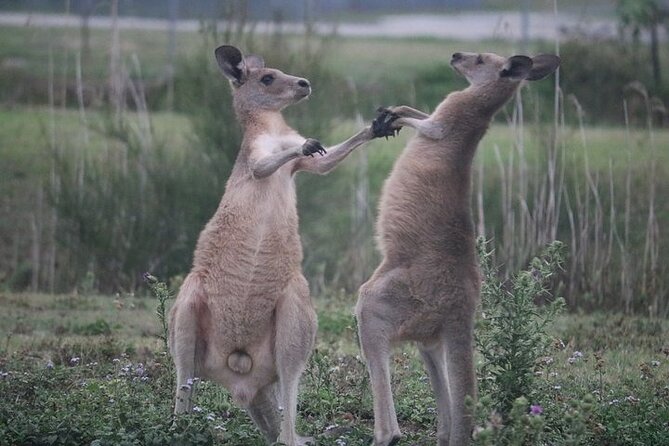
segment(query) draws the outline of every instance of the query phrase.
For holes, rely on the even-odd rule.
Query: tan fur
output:
[[[383,188],[377,227],[378,245],[384,259],[371,278],[361,288],[356,310],[361,346],[368,364],[374,398],[375,428],[375,444],[385,446],[399,441],[400,433],[393,405],[388,361],[392,344],[403,341],[416,341],[431,380],[438,408],[438,445],[462,446],[469,443],[472,425],[471,418],[465,407],[465,397],[476,397],[476,384],[473,357],[473,330],[475,309],[479,298],[481,280],[475,246],[475,232],[470,207],[472,161],[479,141],[485,133],[496,111],[512,97],[523,79],[544,74],[532,71],[532,59],[519,57],[508,59],[492,54],[468,54],[456,53],[452,62],[454,69],[466,77],[471,85],[465,90],[449,94],[431,115],[403,106],[388,109],[399,117],[394,126],[410,126],[418,131],[397,161]],[[537,71],[551,56],[540,56]],[[544,68],[548,75],[556,66]]]
[[[232,83],[235,112],[244,130],[243,142],[218,209],[201,233],[195,250],[192,270],[185,280],[171,311],[170,326],[170,349],[177,368],[176,415],[191,410],[195,377],[213,380],[226,386],[237,404],[247,409],[269,443],[280,442],[289,446],[306,442],[295,434],[295,423],[298,382],[314,343],[317,326],[316,316],[309,294],[307,282],[301,273],[302,251],[298,230],[294,174],[301,170],[325,174],[355,148],[372,139],[372,131],[368,127],[348,140],[325,151],[318,141],[305,139],[286,124],[281,114],[282,109],[308,96],[310,87],[307,81],[264,66],[263,60],[256,56],[243,57],[235,47],[223,46],[216,51],[219,66]],[[268,74],[273,79],[268,86],[263,81]]]

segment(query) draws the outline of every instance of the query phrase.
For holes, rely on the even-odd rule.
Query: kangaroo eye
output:
[[[478,55],[476,62],[476,64],[483,64],[484,62],[482,55]]]
[[[271,85],[275,79],[275,78],[273,75],[269,74],[265,75],[260,79],[260,82],[267,86]]]

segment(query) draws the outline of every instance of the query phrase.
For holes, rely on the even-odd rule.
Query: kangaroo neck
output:
[[[471,85],[460,92],[460,98],[464,106],[483,119],[489,122],[493,117],[506,103],[514,94],[517,89],[519,84],[516,83],[497,81],[479,85]]]
[[[245,139],[249,136],[254,136],[262,134],[274,134],[281,133],[289,128],[280,111],[276,110],[255,110],[241,106],[235,103],[235,111],[237,119],[241,126]]]

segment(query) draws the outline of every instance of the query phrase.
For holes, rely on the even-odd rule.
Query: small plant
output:
[[[165,361],[167,365],[167,389],[172,389],[175,383],[174,368],[173,363],[170,357],[170,353],[168,341],[169,339],[169,332],[167,310],[167,301],[172,298],[169,288],[165,282],[161,282],[154,276],[147,272],[143,274],[143,278],[149,287],[153,295],[157,298],[158,302],[155,313],[160,324],[160,332],[159,337],[163,343],[163,352],[165,357]]]
[[[474,434],[474,444],[483,446],[502,445],[535,445],[540,444],[545,421],[542,415],[542,408],[538,405],[530,405],[526,397],[519,397],[513,403],[506,421],[502,421],[502,416],[496,411],[489,412],[483,427],[476,427]],[[477,412],[481,413],[481,408],[490,404],[492,399],[482,399],[482,404],[478,405]]]
[[[156,310],[156,316],[157,316],[161,326],[161,331],[159,335],[160,338],[163,342],[165,352],[169,352],[169,348],[168,343],[169,333],[166,302],[172,298],[171,293],[166,283],[160,281],[154,276],[147,272],[143,276],[152,293],[158,300],[158,304]]]
[[[497,271],[491,264],[491,252],[487,251],[485,242],[480,238],[478,243],[484,280],[481,296],[481,312],[476,333],[476,343],[482,358],[482,364],[479,371],[481,395],[494,395],[493,408],[503,414],[510,414],[517,399],[524,396],[530,398],[534,396],[534,380],[540,357],[544,354],[552,339],[547,332],[550,324],[563,308],[563,299],[550,297],[549,284],[561,268],[562,262],[561,251],[563,247],[562,242],[556,241],[547,246],[539,257],[534,258],[527,269],[516,274],[509,281],[502,281],[498,276]],[[543,298],[547,303],[540,307],[534,302],[539,298]]]

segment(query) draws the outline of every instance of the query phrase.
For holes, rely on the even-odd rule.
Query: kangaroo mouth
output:
[[[301,90],[296,92],[296,98],[300,101],[309,98],[309,97],[311,94],[311,88],[309,88],[307,89]]]
[[[455,72],[461,76],[463,76],[462,72],[459,69],[457,65],[457,63],[461,60],[457,59],[451,59],[450,64],[450,65]]]

